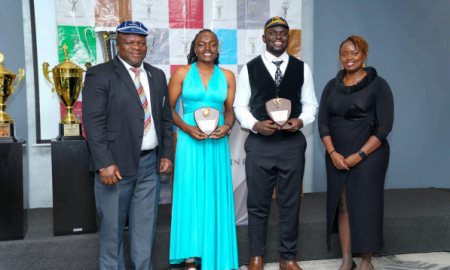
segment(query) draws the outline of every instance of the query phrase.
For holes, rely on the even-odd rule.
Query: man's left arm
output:
[[[163,94],[164,94],[162,107],[161,110],[161,135],[160,150],[162,151],[161,156],[160,169],[160,173],[170,173],[172,169],[173,161],[174,146],[173,133],[173,121],[171,109],[169,101],[168,88],[166,79],[165,75],[162,71],[162,85],[164,89]]]
[[[286,131],[296,132],[302,129],[307,125],[313,122],[315,118],[317,111],[318,105],[317,100],[315,95],[313,79],[311,71],[308,65],[304,62],[304,82],[301,91],[301,98],[300,102],[302,103],[302,112],[298,118],[292,118],[287,121],[291,126],[281,128]]]
[[[304,62],[304,83],[302,87],[301,94],[302,112],[299,117],[302,121],[303,126],[299,128],[301,129],[307,125],[313,122],[317,113],[318,104],[315,93],[313,80],[312,73],[308,65]]]

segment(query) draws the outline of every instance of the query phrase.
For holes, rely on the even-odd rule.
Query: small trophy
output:
[[[217,109],[206,107],[202,108],[201,108],[194,111],[194,115],[195,121],[198,127],[202,132],[208,136],[210,136],[218,126],[220,115],[220,113]]]
[[[58,95],[61,101],[66,106],[66,113],[59,126],[59,135],[56,139],[60,141],[73,140],[84,140],[82,133],[82,128],[77,118],[73,113],[73,106],[77,100],[83,86],[83,72],[85,72],[82,68],[71,62],[67,51],[68,47],[65,43],[62,47],[65,55],[65,60],[50,71],[48,69],[50,65],[46,62],[43,63],[43,72],[45,77],[53,85],[52,92],[56,89]],[[50,80],[49,73],[53,72],[53,82]],[[88,69],[91,65],[88,61],[85,65]]]
[[[267,110],[269,116],[278,126],[283,127],[287,127],[290,125],[286,123],[290,116],[291,112],[291,101],[287,99],[277,97],[277,98],[269,100],[266,104],[266,112]]]
[[[13,73],[4,67],[3,67],[2,63],[5,59],[4,55],[0,52],[0,142],[17,142],[17,138],[15,136],[14,123],[11,117],[7,114],[5,110],[7,106],[6,102],[8,99],[14,92],[18,85],[20,84],[24,77],[25,72],[24,69],[19,69],[19,74],[17,75]],[[18,78],[18,82],[14,87],[13,85],[14,81],[17,76]]]
[[[106,31],[100,31],[102,32],[97,32],[97,37],[100,38],[100,41],[104,59],[105,62],[111,61],[117,54],[117,50],[115,44],[116,44],[117,36],[116,32]]]
[[[92,37],[96,37],[99,38],[103,54],[104,61],[107,62],[113,59],[117,54],[117,50],[115,46],[117,38],[117,36],[116,32],[110,31],[102,31],[95,33],[93,29],[91,28],[86,28],[84,31],[84,37],[89,53],[89,57],[95,61],[95,58],[91,49],[88,42],[87,33],[89,30],[91,33]]]

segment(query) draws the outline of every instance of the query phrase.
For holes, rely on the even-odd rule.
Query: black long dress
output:
[[[320,137],[330,136],[336,151],[346,158],[350,155],[356,153],[368,140],[371,135],[375,135],[382,143],[382,145],[349,171],[336,169],[329,155],[325,152],[327,175],[327,238],[328,248],[331,249],[331,234],[338,232],[337,215],[337,208],[341,192],[344,188],[346,195],[350,226],[352,253],[367,253],[379,251],[383,246],[384,183],[390,155],[390,148],[386,138],[392,128],[394,107],[392,93],[389,86],[385,80],[378,76],[374,68],[366,67],[367,75],[354,86],[346,86],[342,81],[347,71],[341,70],[336,77],[328,82],[322,94],[318,122]]]

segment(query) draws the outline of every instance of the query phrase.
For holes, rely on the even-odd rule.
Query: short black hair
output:
[[[195,52],[194,48],[196,44],[196,40],[199,34],[203,33],[204,32],[208,32],[214,34],[218,40],[218,38],[217,35],[212,31],[209,29],[204,29],[198,32],[194,38],[191,44],[191,46],[189,54],[187,56],[188,64],[191,64],[197,62],[198,60],[197,56]],[[219,53],[218,51],[217,56],[214,60],[214,64],[217,65],[219,64]]]

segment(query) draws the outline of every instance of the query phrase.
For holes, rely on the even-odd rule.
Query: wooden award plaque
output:
[[[291,101],[287,99],[281,98],[276,98],[268,101],[265,106],[266,106],[266,110],[269,116],[279,127],[288,126],[290,125],[285,123],[288,121],[291,114]]]
[[[202,132],[208,136],[210,136],[214,131],[217,127],[219,122],[220,116],[220,112],[216,109],[208,107],[203,107],[194,111],[194,116],[196,123],[198,127]]]

